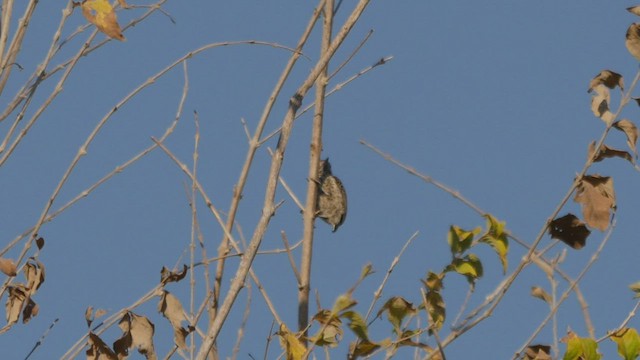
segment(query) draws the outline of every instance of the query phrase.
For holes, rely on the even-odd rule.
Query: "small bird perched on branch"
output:
[[[316,216],[320,218],[332,226],[332,231],[335,232],[343,223],[346,217],[347,209],[347,195],[343,185],[339,178],[333,176],[328,157],[326,160],[321,160],[319,166],[317,183],[318,183]]]

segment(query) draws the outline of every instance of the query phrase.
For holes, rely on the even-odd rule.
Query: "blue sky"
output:
[[[380,303],[394,294],[419,303],[420,277],[449,263],[446,233],[452,223],[468,229],[484,225],[484,219],[451,197],[403,171],[358,143],[362,139],[455,189],[506,224],[511,232],[531,243],[583,166],[589,142],[600,137],[605,125],[590,112],[589,80],[605,68],[621,73],[629,85],[639,66],[623,46],[626,28],[638,18],[624,10],[633,3],[610,4],[591,0],[556,2],[420,2],[372,1],[329,67],[334,70],[373,28],[373,35],[359,53],[330,83],[330,88],[388,55],[394,59],[345,87],[326,102],[323,157],[328,156],[349,194],[349,211],[345,224],[334,234],[323,222],[317,222],[311,286],[325,308],[356,281],[362,267],[370,262],[377,271],[356,290],[357,310],[365,312],[391,261],[414,232],[420,232],[393,273]],[[59,358],[87,329],[83,317],[87,305],[114,312],[131,304],[158,283],[160,267],[188,262],[191,216],[184,188],[189,179],[158,149],[117,176],[40,230],[47,242],[39,258],[46,266],[46,281],[35,297],[41,313],[27,325],[18,324],[0,338],[3,358],[23,358],[54,319],[60,320],[31,359]],[[294,47],[315,4],[296,1],[168,1],[162,7],[177,23],[158,13],[124,32],[127,42],[111,42],[80,61],[61,92],[0,171],[0,233],[5,244],[35,224],[55,186],[95,124],[119,101],[141,83],[183,55],[208,43],[238,40],[262,40]],[[194,132],[193,111],[197,111],[200,122],[199,180],[217,207],[226,211],[248,146],[241,120],[253,131],[269,94],[291,54],[271,47],[242,45],[209,50],[188,61],[189,89],[179,124],[165,144],[182,160],[191,164]],[[592,172],[613,177],[617,196],[617,226],[607,246],[581,284],[599,338],[620,324],[635,304],[627,286],[637,280],[638,173],[622,159],[611,159],[593,166]],[[183,67],[177,67],[116,112],[82,159],[52,207],[56,209],[148,145],[167,128],[175,116],[184,84]],[[510,358],[549,311],[544,303],[529,296],[530,286],[550,287],[542,270],[529,266],[491,317],[449,346],[445,352],[452,360],[473,353],[476,358]],[[43,59],[65,3],[39,2],[18,62],[25,70],[15,71],[2,96],[4,106]],[[296,323],[296,285],[286,255],[258,255],[254,268],[283,318],[292,329]],[[300,199],[305,197],[311,117],[308,113],[296,123],[281,174]],[[266,148],[258,151],[238,217],[244,235],[249,239],[261,211],[270,159]],[[252,312],[238,359],[262,358],[272,319],[254,286],[252,293]],[[285,191],[279,189],[275,199],[284,201],[263,241],[263,249],[282,248],[280,230],[296,243],[302,233],[302,216]],[[318,59],[320,31],[315,31],[273,112],[266,133],[280,126],[289,98]],[[469,304],[478,305],[503,278],[498,259],[488,247],[477,251],[486,269]],[[569,249],[562,268],[573,277],[581,271],[604,236],[595,229],[580,252]],[[155,299],[135,312],[149,316],[156,325],[156,349],[164,355],[172,342],[169,324],[157,313]],[[572,295],[559,311],[558,326],[562,335],[569,326],[581,336],[587,336],[579,306]],[[449,321],[454,319],[468,288],[463,277],[448,276],[444,287]],[[202,201],[198,202],[199,219],[209,254],[214,255],[222,233]],[[243,291],[220,338],[221,355],[229,356],[247,296]],[[68,43],[52,63],[58,64],[74,54],[89,35],[92,27]],[[62,32],[64,38],[87,22],[76,9]],[[53,81],[42,86],[27,114],[28,119],[53,88]],[[372,325],[372,337],[377,340],[391,335],[386,320]],[[188,281],[167,287],[188,305]],[[117,12],[121,25],[143,14],[144,8]],[[512,243],[509,270],[513,270],[525,252]],[[625,136],[613,131],[606,143],[624,149]],[[354,4],[346,0],[335,20],[341,25]],[[544,329],[534,343],[552,342],[551,328]],[[633,103],[622,114],[635,122],[639,109]],[[607,340],[601,345],[603,354],[615,358],[615,348]],[[571,201],[562,212],[580,214],[579,206]],[[118,330],[105,333],[107,344],[117,339]],[[274,342],[267,358],[276,358],[280,351]],[[235,272],[238,260],[229,260],[227,274]],[[331,354],[339,359],[346,351],[345,344]],[[549,252],[554,256],[567,247],[560,243]],[[21,243],[7,255],[15,257],[22,247]],[[3,137],[11,121],[0,124]],[[199,283],[196,295],[202,300],[203,286]],[[264,144],[274,149],[275,139]],[[640,326],[634,317],[629,326]],[[568,285],[560,280],[560,292]]]

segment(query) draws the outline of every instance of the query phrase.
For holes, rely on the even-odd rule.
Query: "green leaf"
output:
[[[479,228],[469,231],[464,230],[457,226],[453,225],[449,229],[447,240],[450,246],[451,251],[454,256],[460,254],[469,249],[472,244],[474,236],[480,232]]]
[[[389,321],[393,326],[396,334],[401,334],[401,325],[403,320],[406,316],[416,314],[416,309],[412,306],[414,305],[401,297],[393,297],[388,300],[378,312],[378,317],[382,312],[387,312],[387,316]]]
[[[360,279],[360,281],[364,280],[365,278],[374,273],[373,267],[371,263],[367,263],[363,268],[361,272]]]
[[[314,315],[313,320],[318,321],[320,328],[317,333],[309,338],[310,341],[319,346],[325,346],[336,347],[343,334],[342,325],[342,321],[337,317],[333,315],[330,311],[325,309],[320,311]]]
[[[489,214],[484,215],[487,220],[487,233],[481,237],[480,241],[488,244],[495,250],[499,257],[503,267],[503,272],[506,273],[508,264],[508,260],[507,257],[509,244],[508,243],[508,235],[505,231],[505,223],[499,221]]]
[[[350,293],[346,293],[348,294],[341,294],[336,300],[332,309],[332,313],[334,314],[338,314],[343,311],[356,305],[358,303],[352,298]]]
[[[454,271],[460,274],[465,276],[470,284],[474,285],[476,280],[483,276],[483,269],[482,264],[480,260],[477,256],[473,254],[469,254],[463,258],[455,258],[445,269],[445,271]]]
[[[567,350],[562,360],[599,360],[602,356],[597,352],[598,346],[596,341],[592,339],[586,338],[582,338],[575,336],[570,338],[567,342]]]
[[[351,349],[350,353],[352,354],[354,359],[370,355],[381,347],[381,345],[373,342],[367,341],[362,341],[360,342],[352,343],[350,347]]]
[[[340,315],[341,317],[349,320],[348,326],[358,337],[360,340],[364,341],[369,342],[368,333],[368,328],[366,323],[362,317],[358,312],[352,311],[347,311]]]
[[[611,335],[611,340],[616,342],[618,351],[620,357],[626,360],[632,360],[637,358],[640,354],[640,338],[636,330],[632,328],[627,328],[619,330]]]
[[[442,280],[444,279],[445,273],[443,273],[437,274],[429,270],[426,280],[421,280],[427,289],[430,290],[438,292],[439,291],[443,288],[443,284]]]
[[[439,330],[442,326],[445,320],[446,316],[446,311],[445,304],[441,295],[439,292],[429,290],[426,294],[427,310],[429,318],[430,327],[429,331],[430,335],[434,330]]]

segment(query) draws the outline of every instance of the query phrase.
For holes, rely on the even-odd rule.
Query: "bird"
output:
[[[320,218],[327,223],[332,226],[332,232],[335,232],[344,223],[347,212],[347,196],[346,191],[340,179],[332,174],[331,166],[328,158],[320,161],[317,182],[318,184],[316,216]]]
[[[640,61],[640,23],[632,23],[627,30],[625,44],[628,50],[634,58]]]

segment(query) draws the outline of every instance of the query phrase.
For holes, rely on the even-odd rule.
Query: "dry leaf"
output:
[[[589,157],[594,157],[593,160],[595,162],[600,162],[606,158],[619,157],[625,159],[631,163],[634,164],[634,159],[630,153],[626,151],[611,148],[604,144],[600,148],[596,155],[595,152],[595,141],[589,145]]]
[[[562,217],[554,219],[549,225],[549,232],[551,237],[560,240],[574,249],[580,249],[585,246],[586,240],[590,233],[590,230],[574,215],[570,213]]]
[[[614,89],[617,86],[619,86],[621,90],[624,90],[624,81],[622,75],[612,71],[608,70],[603,70],[596,76],[590,81],[588,92],[592,92],[595,87],[602,84],[610,89]]]
[[[164,267],[161,270],[161,283],[164,284],[171,282],[177,282],[181,280],[186,276],[188,267],[184,264],[182,272],[173,272]]]
[[[22,284],[18,284],[15,286],[8,286],[9,293],[5,308],[6,313],[7,325],[11,325],[17,322],[19,318],[26,300],[28,298],[27,294],[27,290]]]
[[[636,148],[638,137],[638,130],[635,124],[629,120],[625,119],[621,119],[623,120],[618,121],[613,124],[613,127],[619,130],[624,132],[627,138],[627,144],[634,154],[637,159],[638,155],[637,148]]]
[[[83,14],[88,21],[92,23],[102,32],[108,36],[117,40],[124,41],[125,39],[119,26],[115,12],[108,0],[84,0],[81,5],[82,11]]]
[[[137,315],[131,312],[129,312],[124,315],[119,324],[119,326],[123,332],[123,336],[114,343],[114,349],[119,356],[121,354],[126,355],[129,348],[135,348],[148,359],[154,360],[157,359],[153,343],[154,325],[146,317]]]
[[[174,342],[181,348],[186,348],[185,337],[190,333],[182,327],[182,321],[187,320],[183,307],[179,300],[174,295],[167,291],[163,291],[160,302],[158,304],[158,310],[163,316],[169,320],[174,330]]]
[[[89,337],[88,344],[89,342],[89,348],[86,352],[87,360],[118,360],[118,358],[114,352],[94,333],[90,332]]]
[[[23,318],[23,323],[25,324],[29,322],[31,318],[37,316],[39,312],[39,306],[30,298],[29,298],[26,305],[23,310],[22,314]]]
[[[542,300],[548,304],[550,304],[552,300],[550,295],[542,288],[538,286],[532,286],[531,289],[531,295]]]
[[[550,353],[551,347],[547,345],[536,344],[538,345],[532,345],[527,347],[524,353],[523,360],[552,360]]]
[[[94,307],[90,306],[85,310],[85,319],[87,323],[87,326],[90,327],[94,319],[93,316],[93,308]]]
[[[609,111],[610,95],[609,89],[603,84],[599,84],[590,89],[596,93],[591,100],[591,109],[595,116],[599,118],[608,124],[614,119],[614,115]]]
[[[125,1],[126,0],[118,0],[118,2],[122,8],[126,9],[130,7],[129,6]]]
[[[40,251],[44,246],[45,242],[43,238],[44,237],[40,237],[35,240],[35,241],[38,248]]]
[[[630,7],[626,9],[626,10],[635,15],[636,15],[640,16],[640,6],[633,6],[635,7]]]
[[[285,351],[287,360],[301,360],[306,352],[305,345],[282,323],[277,334],[279,337],[281,347]]]
[[[33,295],[45,280],[45,272],[44,265],[40,262],[32,258],[31,260],[25,264],[23,270],[25,277],[27,281],[27,286],[29,290],[29,295]]]
[[[634,23],[629,26],[626,35],[625,45],[630,53],[633,57],[640,61],[640,24]]]
[[[17,268],[13,260],[5,258],[0,258],[0,271],[6,275],[12,277],[13,277],[17,275],[16,270],[17,272]]]
[[[613,184],[613,179],[610,177],[605,177],[597,175],[584,175],[577,187],[574,200],[582,205],[583,216],[587,224],[602,231],[608,229],[610,218],[610,210],[616,208],[615,195]]]

